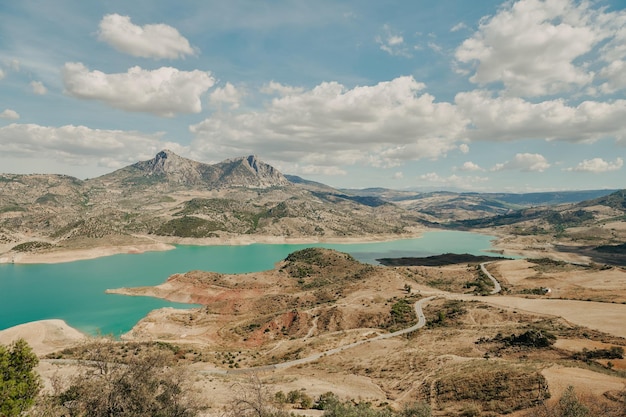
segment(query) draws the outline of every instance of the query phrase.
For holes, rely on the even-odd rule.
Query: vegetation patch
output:
[[[597,349],[589,350],[585,348],[580,352],[574,354],[573,358],[578,360],[589,361],[597,359],[624,359],[624,348],[620,346],[612,346],[611,348],[605,349]]]
[[[468,254],[463,254],[448,253],[440,255],[436,255],[425,257],[414,257],[386,258],[376,259],[377,261],[386,266],[443,266],[464,263],[479,263],[498,260],[504,260],[509,258],[486,256],[479,256]]]
[[[478,266],[478,275],[476,279],[472,281],[468,281],[465,285],[465,288],[473,288],[473,293],[477,295],[489,295],[494,288],[494,284]]]
[[[417,319],[414,307],[414,304],[416,300],[413,296],[407,298],[403,298],[396,301],[391,306],[389,319],[387,327],[391,332],[406,328],[416,323]]]
[[[536,348],[538,349],[551,347],[557,339],[555,335],[547,331],[533,328],[526,331],[518,335],[512,334],[509,336],[504,336],[499,333],[492,339],[481,339],[476,343],[492,342],[501,344],[504,347],[515,347]]]
[[[183,216],[185,217],[170,220],[158,228],[154,233],[161,236],[172,236],[198,238],[216,236],[214,232],[224,228],[222,224],[217,222],[207,220],[192,216]]]
[[[54,245],[47,242],[39,241],[28,241],[30,242],[25,242],[17,245],[12,248],[13,251],[18,252],[32,252],[40,250],[45,250],[54,247]]]
[[[8,205],[6,206],[0,207],[0,214],[2,213],[15,212],[23,212],[27,211],[25,208],[18,205]]]
[[[466,305],[464,301],[456,300],[446,300],[442,306],[438,308],[428,308],[427,325],[430,328],[448,326],[452,326],[458,323],[459,319],[467,313]]]
[[[484,361],[480,360],[462,364],[442,371],[441,375],[425,383],[421,391],[427,402],[434,401],[443,406],[449,406],[455,403],[462,406],[476,405],[479,413],[471,415],[480,415],[480,411],[486,411],[500,413],[507,413],[531,407],[540,403],[550,397],[547,381],[538,370],[528,367],[524,367],[490,361]]]

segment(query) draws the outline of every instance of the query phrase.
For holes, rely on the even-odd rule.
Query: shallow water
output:
[[[290,253],[306,247],[326,247],[349,253],[362,262],[377,263],[374,259],[384,257],[427,256],[445,253],[467,253],[479,255],[490,249],[493,237],[474,233],[449,231],[425,232],[421,238],[358,244],[255,244],[243,246],[179,246],[172,251],[116,255],[96,259],[56,264],[0,265],[0,330],[19,324],[38,320],[56,318],[65,320],[69,325],[89,334],[112,334],[117,336],[128,331],[151,310],[164,307],[190,308],[188,304],[173,303],[148,297],[133,297],[104,293],[111,288],[157,285],[165,281],[171,274],[193,270],[205,270],[226,273],[243,273],[270,269]]]

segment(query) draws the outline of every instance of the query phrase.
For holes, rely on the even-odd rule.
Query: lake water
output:
[[[189,308],[188,304],[173,303],[148,297],[134,297],[105,293],[106,289],[112,288],[156,285],[165,281],[171,274],[193,270],[203,270],[227,273],[241,273],[272,269],[275,263],[283,259],[290,253],[306,247],[326,247],[349,253],[360,261],[376,264],[375,259],[384,257],[427,256],[449,252],[479,255],[491,248],[492,236],[463,232],[447,231],[426,232],[421,238],[383,242],[356,244],[307,244],[299,245],[277,244],[257,244],[241,246],[179,246],[172,251],[116,255],[96,259],[56,264],[0,265],[0,330],[19,324],[37,320],[57,318],[65,320],[69,325],[89,334],[112,334],[118,336],[127,331],[151,310],[163,307]]]

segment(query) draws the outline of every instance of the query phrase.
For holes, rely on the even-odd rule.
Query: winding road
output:
[[[489,293],[492,295],[499,293],[502,289],[500,284],[491,274],[486,268],[485,265],[491,262],[484,262],[480,264],[481,271],[493,282],[494,286],[494,289]]]
[[[387,339],[407,334],[415,331],[421,328],[426,324],[426,320],[422,310],[423,304],[435,298],[435,295],[418,300],[414,305],[414,307],[418,321],[415,325],[405,329],[390,333],[381,334],[375,337],[358,341],[329,350],[311,355],[304,358],[283,362],[278,364],[255,367],[240,369],[220,369],[216,368],[212,369],[199,370],[198,373],[209,374],[239,374],[273,370],[283,369],[312,362],[324,357],[331,355],[374,341]]]
[[[390,333],[379,334],[375,337],[361,340],[302,358],[271,365],[237,369],[212,368],[199,370],[195,371],[202,374],[241,374],[284,369],[312,362],[327,356],[333,355],[358,346],[375,341],[388,339],[408,334],[417,330],[425,326],[426,320],[423,310],[423,305],[439,296],[448,296],[447,294],[443,293],[418,300],[414,305],[414,309],[418,320],[416,324],[407,328]],[[494,288],[489,294],[498,294],[501,290],[501,285],[487,270],[485,265],[490,262],[485,262],[480,264],[481,271],[494,283]],[[47,359],[43,361],[57,364],[84,363],[84,361],[61,359]],[[311,337],[312,329],[306,337]]]

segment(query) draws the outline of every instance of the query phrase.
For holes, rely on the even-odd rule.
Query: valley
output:
[[[301,398],[320,399],[330,391],[343,400],[396,410],[415,402],[428,404],[434,416],[481,415],[531,416],[540,404],[554,404],[570,386],[606,407],[620,407],[626,384],[624,316],[626,316],[626,200],[624,192],[614,190],[529,196],[430,193],[426,195],[388,190],[338,190],[294,176],[286,176],[251,156],[210,165],[188,160],[164,150],[153,158],[88,181],[54,175],[0,175],[0,260],[4,263],[65,262],[117,254],[165,251],[177,245],[245,245],[250,243],[317,243],[382,241],[416,237],[433,230],[465,230],[497,236],[490,253],[479,257],[456,252],[428,258],[384,259],[385,266],[361,263],[348,253],[324,248],[296,249],[266,271],[232,274],[207,270],[179,270],[157,285],[109,288],[107,293],[126,297],[158,298],[179,303],[192,303],[201,307],[180,310],[166,307],[152,311],[118,340],[107,341],[111,361],[124,363],[130,353],[157,351],[194,374],[189,381],[209,401],[207,415],[220,415],[233,397],[232,385],[245,386],[254,377],[268,394],[268,401],[276,408],[302,415],[322,415]],[[0,330],[0,343],[4,344],[24,336],[42,359],[38,369],[48,385],[55,375],[69,375],[80,369],[79,361],[89,358],[95,342],[60,321],[43,321]],[[275,393],[301,392],[300,400],[278,404],[269,400]]]

